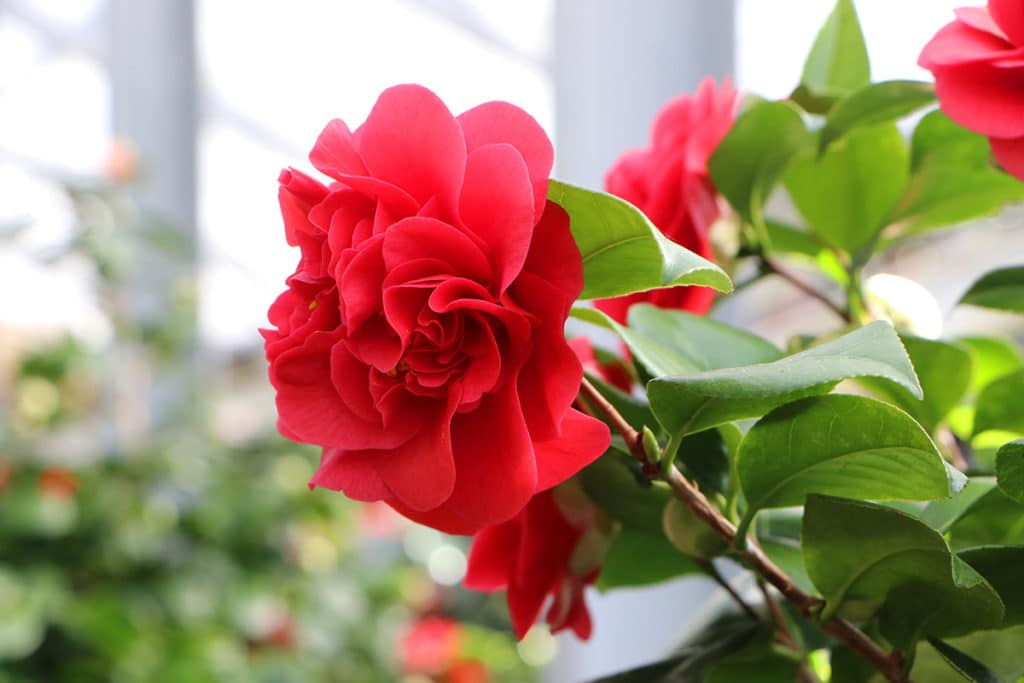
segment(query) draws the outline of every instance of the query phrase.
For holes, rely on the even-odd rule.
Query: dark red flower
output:
[[[713,256],[709,235],[710,226],[719,216],[718,198],[707,169],[708,159],[733,123],[738,102],[737,93],[727,78],[719,89],[712,78],[706,78],[693,96],[681,95],[668,102],[657,114],[651,128],[649,147],[625,152],[605,175],[605,190],[630,202],[642,210],[653,223],[673,241],[706,258]],[[657,290],[597,301],[597,307],[621,323],[625,323],[628,308],[636,302],[648,302],[663,308],[680,309],[703,315],[710,309],[714,294],[711,288],[691,286]]]
[[[287,240],[301,249],[300,264],[268,314],[274,329],[263,330],[272,383],[277,388],[278,428],[286,437],[324,447],[320,466],[311,483],[366,501],[383,500],[412,519],[452,533],[467,533],[517,514],[535,493],[562,482],[603,452],[611,439],[605,425],[571,408],[583,371],[562,333],[569,309],[582,288],[582,264],[564,210],[545,199],[553,152],[546,134],[528,114],[505,102],[486,103],[455,118],[431,91],[408,84],[384,91],[364,124],[352,132],[340,119],[328,123],[310,154],[313,165],[334,180],[328,187],[294,169],[282,172],[279,193]]]
[[[942,28],[923,48],[918,63],[933,73],[936,83],[936,91],[942,110],[953,120],[964,127],[988,137],[993,154],[1006,171],[1024,181],[1024,4],[1019,0],[990,0],[987,7],[969,7],[956,10],[956,20]]]
[[[552,492],[546,491],[535,496],[525,510],[512,520],[486,528],[476,534],[470,552],[465,585],[471,589],[488,592],[506,589],[510,616],[515,633],[521,639],[537,619],[545,602],[551,598],[545,617],[553,632],[571,628],[580,639],[587,639],[591,632],[591,622],[584,598],[584,588],[596,581],[600,568],[600,553],[595,554],[585,541],[594,530],[594,516],[587,511],[570,517],[559,506]]]

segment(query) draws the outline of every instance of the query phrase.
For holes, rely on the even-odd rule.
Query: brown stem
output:
[[[781,645],[795,651],[798,655],[802,655],[802,649],[793,635],[788,623],[780,607],[764,581],[758,578],[757,583],[769,612],[776,627],[775,631],[776,639]],[[802,660],[797,671],[797,679],[805,683],[820,683],[819,679],[809,666],[806,660]]]
[[[844,644],[867,660],[892,683],[912,683],[903,670],[901,654],[897,651],[888,653],[853,625],[843,619],[835,618],[822,622],[817,621],[816,610],[822,604],[821,600],[805,593],[776,565],[767,557],[756,543],[752,541],[739,554],[756,573],[775,588],[807,618],[818,623],[825,633]],[[695,484],[690,481],[674,466],[661,473],[657,463],[648,462],[642,444],[642,437],[593,386],[584,377],[580,390],[600,413],[606,416],[626,443],[632,456],[644,465],[645,472],[656,474],[668,483],[676,497],[683,502],[730,546],[734,546],[736,527],[713,506]]]
[[[834,313],[843,320],[848,323],[852,322],[852,317],[848,311],[835,303],[825,295],[802,281],[786,268],[767,258],[762,258],[761,262],[765,270],[780,277],[785,280],[791,285],[807,295],[820,301]]]
[[[761,617],[739,594],[735,589],[720,573],[710,560],[699,559],[695,559],[696,564],[702,567],[705,571],[722,589],[726,591],[736,604],[754,621],[761,621]]]

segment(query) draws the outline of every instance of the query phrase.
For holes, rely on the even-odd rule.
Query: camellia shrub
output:
[[[414,521],[448,533],[473,535],[465,584],[476,591],[506,591],[513,630],[522,638],[537,620],[585,639],[597,628],[586,608],[585,588],[642,585],[689,574],[706,574],[729,589],[737,608],[667,659],[608,681],[1015,681],[1024,674],[1024,367],[1016,342],[981,332],[952,340],[917,336],[912,313],[868,290],[863,277],[873,258],[939,228],[991,214],[1024,195],[1024,3],[1006,0],[963,10],[922,49],[920,61],[937,82],[873,81],[853,2],[839,0],[817,37],[793,95],[780,101],[738,96],[730,83],[703,82],[697,92],[668,102],[652,123],[649,147],[625,153],[607,173],[605,193],[550,179],[554,149],[530,115],[511,104],[491,101],[455,117],[434,93],[416,84],[386,89],[362,126],[330,121],[309,156],[326,181],[289,168],[279,178],[286,240],[302,254],[263,331],[282,435],[322,447],[322,460],[309,485],[388,505]],[[827,335],[796,337],[785,350],[745,330],[705,317],[715,298],[729,294],[741,275],[781,278],[822,303],[833,324]],[[1023,265],[995,270],[965,287],[961,304],[1024,314]],[[564,336],[568,318],[614,332],[622,344],[610,350]],[[721,577],[728,563],[762,590],[755,601]],[[788,198],[793,215],[783,220],[766,206],[770,197]]]

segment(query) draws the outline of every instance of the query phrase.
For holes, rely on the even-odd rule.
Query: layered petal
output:
[[[508,144],[489,144],[474,149],[467,159],[465,181],[459,203],[460,216],[465,226],[486,245],[488,256],[496,278],[496,290],[501,293],[520,272],[529,251],[535,223],[533,191],[528,169],[522,156],[516,148]]]
[[[421,204],[435,197],[446,209],[454,209],[462,183],[466,162],[466,145],[461,128],[440,98],[426,88],[416,85],[400,85],[385,90],[379,97],[365,123],[359,130],[359,152],[370,176],[404,189]]]
[[[1000,27],[1011,43],[1019,47],[1024,47],[1024,4],[1017,0],[989,0],[988,9],[996,24]]]
[[[534,446],[537,460],[537,490],[545,490],[564,482],[601,456],[610,447],[611,437],[608,426],[599,420],[581,413],[571,407],[565,415],[561,423],[561,432],[558,437],[550,440],[537,442]]]
[[[953,120],[966,128],[990,137],[1013,138],[1024,136],[1024,80],[1017,71],[998,69],[982,64],[933,69],[936,79],[936,93],[944,112]]]
[[[995,157],[1004,170],[1018,179],[1024,182],[1024,137],[1010,139],[996,138],[990,138],[990,146]]]
[[[533,189],[535,220],[539,220],[546,200],[548,180],[554,160],[553,146],[543,129],[534,118],[520,108],[505,102],[487,102],[467,111],[457,117],[466,140],[467,151],[471,153],[480,147],[493,144],[506,143],[516,148],[525,162]]]

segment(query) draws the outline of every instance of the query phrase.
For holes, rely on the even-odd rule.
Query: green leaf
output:
[[[716,265],[670,240],[636,207],[610,194],[589,190],[551,179],[548,189],[548,198],[569,213],[572,232],[582,257],[584,272],[584,287],[580,299],[611,297],[668,286],[695,285],[708,286],[723,292],[731,291],[732,285],[727,275]]]
[[[572,309],[571,315],[579,320],[608,329],[616,333],[628,347],[637,361],[653,376],[684,374],[700,370],[695,363],[680,352],[659,339],[655,339],[620,324],[603,312],[596,309],[577,306]]]
[[[662,528],[662,512],[665,505],[672,496],[670,491],[661,484],[656,484],[642,474],[638,464],[627,455],[612,449],[585,468],[577,475],[587,496],[610,516],[628,526],[660,535]]]
[[[802,552],[798,540],[781,539],[766,535],[758,534],[758,542],[766,555],[802,590],[809,593],[813,593],[813,585],[809,578],[804,564]]]
[[[997,451],[996,470],[999,488],[1010,498],[1020,503],[1024,503],[1024,440],[1019,440],[1004,445]]]
[[[819,153],[823,152],[833,142],[851,131],[861,127],[890,122],[900,118],[930,103],[935,99],[934,87],[931,83],[912,81],[897,80],[869,84],[838,101],[828,114],[819,139]]]
[[[765,221],[765,227],[771,242],[770,246],[773,253],[793,254],[807,257],[813,260],[817,260],[822,250],[826,248],[825,244],[819,240],[817,236],[802,229],[769,219]]]
[[[1018,313],[1024,313],[1024,266],[1014,266],[991,271],[975,282],[961,298],[959,303]],[[1020,184],[1023,191],[1024,184]]]
[[[882,635],[897,647],[904,649],[926,636],[947,637],[999,626],[1003,618],[1003,605],[997,593],[980,574],[952,553],[942,535],[914,517],[880,505],[811,494],[806,502],[802,537],[805,560],[810,577],[827,602],[822,619],[838,613],[860,620],[876,615]]]
[[[662,309],[649,304],[636,304],[628,311],[629,328],[647,337],[658,340],[684,356],[695,367],[701,370],[709,370],[778,360],[783,354],[779,349],[765,339],[718,321],[686,312]]]
[[[912,168],[916,171],[927,165],[967,168],[981,168],[990,167],[991,154],[989,144],[985,137],[964,128],[955,123],[943,112],[937,109],[924,116],[916,126],[911,140],[912,158]]]
[[[959,557],[968,563],[988,581],[1000,596],[1005,606],[1003,628],[1024,624],[1024,581],[1021,580],[1024,575],[1024,546],[985,546],[965,550],[958,553]]]
[[[705,495],[725,494],[728,484],[730,465],[729,445],[719,429],[711,429],[686,436],[681,442],[675,462],[689,479],[696,482]]]
[[[811,93],[821,96],[844,96],[870,83],[870,65],[862,31],[852,0],[838,0],[825,23],[819,31],[804,65],[801,82]]]
[[[1021,406],[1021,402],[1024,398],[1024,368],[1006,375],[988,384],[978,397],[976,403],[974,434],[979,434],[987,430],[995,429],[1024,434],[1024,411]]]
[[[950,641],[956,648],[983,662],[1004,680],[1013,682],[1024,675],[1024,660],[1021,656],[1020,644],[1024,641],[1024,626],[996,631],[982,631]],[[963,675],[950,668],[946,660],[940,656],[929,643],[921,643],[918,648],[911,675],[912,680],[924,683],[964,683]]]
[[[959,402],[967,391],[972,376],[972,358],[967,350],[953,343],[908,336],[900,336],[914,367],[923,391],[923,398],[915,398],[903,387],[883,379],[867,379],[860,382],[879,396],[895,404],[918,420],[932,434],[938,425]]]
[[[648,384],[649,401],[656,417],[670,434],[694,433],[726,422],[760,416],[778,406],[806,396],[827,393],[835,383],[843,379],[866,376],[881,376],[892,380],[919,394],[920,388],[909,360],[896,334],[887,322],[877,321],[833,340],[773,362],[656,379]]]
[[[1001,679],[997,676],[982,663],[948,644],[936,638],[929,638],[928,641],[950,666],[966,678],[975,683],[1003,683]]]
[[[787,170],[783,180],[787,191],[811,230],[829,244],[851,253],[869,242],[887,223],[887,217],[904,193],[909,175],[908,149],[898,130],[892,124],[859,129],[833,144],[820,156],[813,150],[807,150],[795,158]]]
[[[951,498],[928,503],[917,515],[923,521],[931,527],[941,533],[945,533],[949,528],[970,511],[972,507],[995,487],[996,483],[992,477],[971,477],[966,483],[964,487]]]
[[[955,225],[965,221],[995,214],[1007,203],[1024,199],[1024,184],[1001,172],[989,167],[971,168],[937,164],[926,166],[912,174],[903,194],[889,216],[890,227],[884,232],[888,238],[905,237],[935,228]]]
[[[748,507],[738,533],[741,537],[759,509],[802,505],[808,493],[822,493],[853,498],[879,500],[931,500],[949,497],[964,484],[964,476],[949,470],[927,433],[910,417],[895,407],[867,397],[836,394],[806,398],[776,409],[752,426],[741,445],[736,468]]]
[[[674,579],[683,575],[703,571],[688,557],[677,550],[660,531],[654,533],[624,526],[612,540],[604,560],[596,585],[601,591],[616,587],[648,585]]]
[[[951,547],[956,550],[985,545],[1024,545],[1024,506],[1008,497],[997,487],[992,487],[990,491],[976,500],[948,529],[946,533]]]
[[[716,188],[744,218],[750,221],[760,216],[761,209],[788,162],[798,152],[810,144],[810,136],[797,109],[784,102],[759,101],[741,114],[709,159],[708,168]]]
[[[1015,345],[1004,339],[989,337],[975,337],[962,337],[956,341],[967,348],[972,356],[973,373],[971,384],[971,394],[977,394],[994,379],[1009,373],[1024,366],[1020,353]]]

